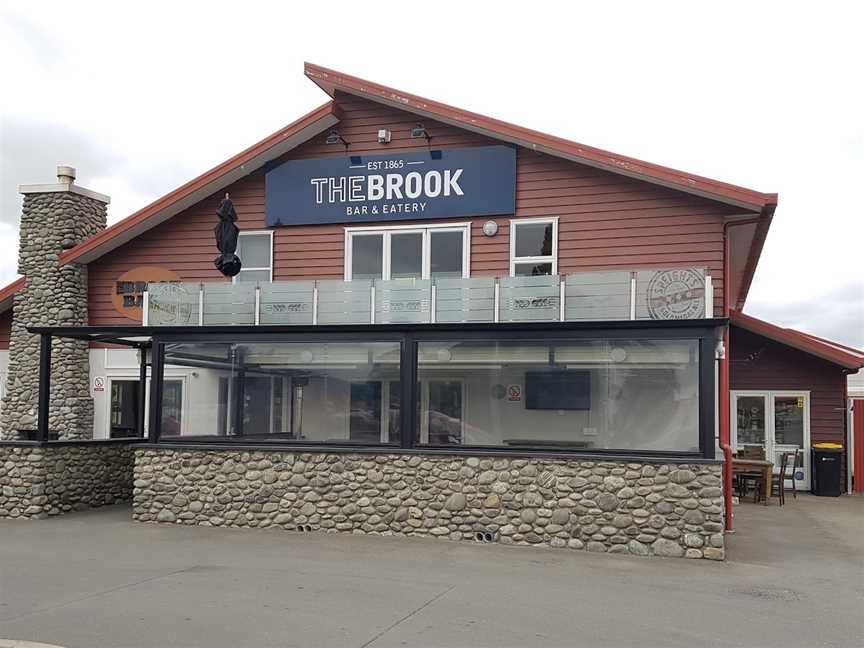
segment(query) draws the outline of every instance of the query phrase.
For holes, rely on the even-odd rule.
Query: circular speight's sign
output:
[[[141,322],[143,318],[143,294],[148,283],[169,282],[180,282],[181,278],[177,273],[166,268],[151,266],[139,266],[124,273],[116,280],[112,294],[112,301],[116,311],[121,315],[137,322]]]
[[[651,319],[667,320],[672,319],[697,319],[705,316],[705,294],[704,277],[694,270],[687,268],[657,271],[649,282],[647,290],[647,302],[649,314]]]

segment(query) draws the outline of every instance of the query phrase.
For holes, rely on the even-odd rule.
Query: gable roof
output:
[[[60,255],[61,264],[73,262],[87,263],[118,247],[147,230],[167,220],[181,211],[218,191],[339,122],[338,109],[334,102],[330,101],[292,123],[129,216]]]
[[[0,290],[0,314],[12,306],[14,296],[19,290],[23,289],[26,283],[26,277],[20,277]]]
[[[340,91],[424,116],[497,139],[514,143],[535,150],[597,168],[686,192],[756,212],[777,206],[777,193],[763,193],[614,153],[515,125],[418,96],[306,62],[305,74],[331,96]]]
[[[864,351],[859,350],[792,329],[784,328],[745,314],[733,309],[730,313],[730,321],[732,325],[791,347],[841,366],[854,372],[864,367]]]
[[[341,91],[446,123],[554,156],[736,206],[765,217],[759,232],[750,245],[737,305],[742,305],[759,257],[770,220],[777,203],[777,194],[759,192],[598,149],[460,109],[306,62],[304,69],[305,75],[332,96]],[[340,115],[335,101],[330,101],[243,151],[60,255],[60,263],[89,263],[182,211],[338,123]],[[18,289],[23,285],[15,282],[3,290]]]

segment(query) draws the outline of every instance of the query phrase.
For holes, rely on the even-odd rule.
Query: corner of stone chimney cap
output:
[[[73,184],[76,177],[76,170],[74,167],[66,165],[57,165],[57,176],[58,182],[68,184]]]
[[[18,190],[20,194],[65,193],[72,193],[88,197],[92,199],[106,204],[110,204],[110,197],[75,184],[76,170],[72,166],[57,166],[57,182],[53,184],[43,184],[19,185]]]

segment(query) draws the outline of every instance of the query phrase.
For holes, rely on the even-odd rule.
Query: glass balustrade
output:
[[[710,275],[702,268],[674,268],[572,273],[563,275],[418,279],[413,277],[388,280],[373,279],[230,283],[153,283],[147,288],[145,325],[156,326],[312,325],[407,324],[462,323],[700,319],[712,317],[713,288]]]

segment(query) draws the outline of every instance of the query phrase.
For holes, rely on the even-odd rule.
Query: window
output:
[[[558,273],[558,219],[522,219],[510,221],[510,276],[539,275],[552,275]]]
[[[469,277],[469,251],[470,223],[456,225],[398,226],[387,228],[346,228],[345,279],[381,279],[386,280],[407,278],[426,279],[438,277]]]
[[[441,341],[419,342],[418,379],[426,392],[421,427],[415,436],[420,444],[481,446],[542,447],[561,449],[667,451],[698,452],[700,445],[699,426],[699,340],[594,339],[590,340],[514,341]]]
[[[242,264],[242,269],[234,278],[234,282],[267,282],[272,281],[272,232],[251,232],[247,233],[241,232],[239,236],[237,254]]]
[[[387,382],[400,380],[400,342],[284,342],[214,343],[170,343],[165,350],[165,363],[174,367],[193,367],[195,376],[189,401],[191,410],[182,432],[184,437],[301,441],[305,443],[378,444],[390,438],[398,443],[398,401],[388,404],[383,399],[395,390],[384,388]],[[180,396],[170,393],[167,380],[163,391],[161,435],[168,436],[180,434],[180,424],[173,422]]]

